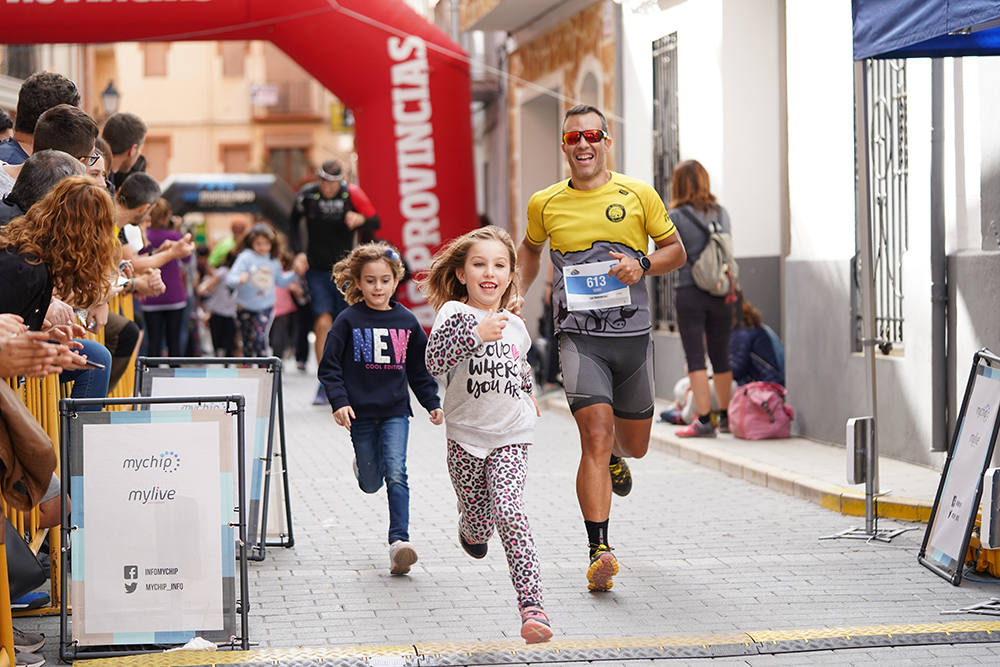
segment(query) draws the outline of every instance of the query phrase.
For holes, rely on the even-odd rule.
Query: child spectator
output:
[[[205,277],[198,286],[197,293],[202,299],[202,306],[209,314],[209,328],[213,353],[219,357],[237,357],[237,326],[236,322],[237,302],[235,292],[225,283],[236,255],[231,251],[223,259],[221,264],[213,270],[209,265]]]
[[[287,286],[276,286],[275,291],[275,299],[274,316],[269,335],[269,340],[273,355],[284,360],[286,350],[292,345],[295,332],[297,306],[296,301],[296,295],[302,296],[303,292],[299,281],[295,280]],[[283,251],[280,257],[282,266],[286,271],[291,268],[293,256],[289,251]]]
[[[275,301],[275,285],[286,286],[296,278],[292,271],[284,271],[278,258],[280,251],[273,228],[268,223],[257,223],[241,242],[241,249],[226,279],[226,284],[237,289],[237,319],[243,345],[243,354],[247,357],[266,357],[268,347],[267,335]]]

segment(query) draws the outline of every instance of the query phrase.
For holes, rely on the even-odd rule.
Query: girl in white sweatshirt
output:
[[[530,337],[521,319],[505,310],[517,292],[514,281],[516,250],[509,233],[493,226],[474,230],[452,241],[437,254],[423,283],[429,302],[439,311],[426,346],[427,371],[445,381],[444,415],[447,437],[447,463],[460,510],[458,538],[463,549],[473,558],[484,558],[495,527],[504,547],[522,621],[521,634],[528,644],[548,641],[552,635],[548,618],[542,608],[542,594],[537,555],[523,503],[528,448],[539,412],[532,393],[532,371],[527,359]]]

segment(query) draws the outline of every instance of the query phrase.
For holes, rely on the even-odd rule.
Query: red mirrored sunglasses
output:
[[[570,145],[574,145],[578,144],[582,136],[589,144],[595,144],[607,138],[610,138],[609,134],[602,129],[593,129],[595,130],[571,131],[563,133],[562,137],[563,143]]]

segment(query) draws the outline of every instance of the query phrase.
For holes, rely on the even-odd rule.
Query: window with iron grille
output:
[[[866,61],[867,79],[869,134],[868,139],[870,187],[870,221],[873,257],[874,295],[874,334],[883,353],[903,349],[904,337],[902,258],[908,244],[908,146],[906,73],[905,60],[870,60]],[[859,263],[854,261],[854,351],[862,351],[862,322]],[[856,256],[859,244],[856,238]]]
[[[653,81],[653,119],[654,187],[665,201],[669,201],[672,172],[679,159],[678,108],[677,85],[678,78],[677,57],[677,33],[675,32],[653,42],[652,47]],[[652,277],[653,297],[653,327],[676,331],[677,325],[673,289],[674,278],[672,274]]]

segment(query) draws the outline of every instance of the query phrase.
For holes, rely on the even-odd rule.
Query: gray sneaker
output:
[[[15,657],[16,667],[41,667],[45,662],[45,658],[36,654],[19,650],[15,648]]]
[[[675,435],[682,438],[701,437],[713,438],[716,437],[716,430],[714,425],[710,422],[704,423],[697,419],[684,428],[675,431]]]
[[[718,419],[718,428],[720,433],[727,434],[731,433],[729,422],[728,414],[724,415],[719,412]]]
[[[13,633],[14,647],[19,651],[30,653],[34,652],[42,648],[45,643],[45,638],[44,634],[22,631],[15,627],[12,628]]]

